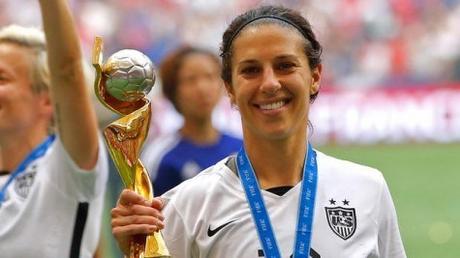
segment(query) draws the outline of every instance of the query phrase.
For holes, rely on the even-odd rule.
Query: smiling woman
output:
[[[45,33],[35,28],[28,28],[16,25],[11,25],[0,28],[0,172],[0,255],[5,258],[22,257],[93,257],[98,243],[105,186],[108,174],[108,165],[105,150],[99,142],[96,116],[91,104],[82,70],[82,58],[78,39],[66,0],[41,0],[40,5],[42,10]],[[56,133],[51,129],[56,118]]]
[[[222,76],[231,101],[240,111],[243,130],[244,146],[236,156],[231,156],[175,188],[149,203],[131,191],[122,192],[119,203],[112,211],[112,222],[113,232],[123,250],[127,250],[130,237],[136,234],[145,234],[163,227],[162,216],[159,212],[161,205],[165,203],[163,211],[166,225],[163,232],[167,244],[173,256],[180,257],[324,257],[374,257],[397,258],[406,257],[400,236],[394,206],[382,173],[372,168],[333,158],[313,149],[308,140],[308,121],[310,106],[318,94],[322,71],[321,58],[321,48],[307,20],[295,11],[283,7],[263,6],[246,12],[235,19],[224,33],[221,53],[223,64]]]
[[[307,125],[310,96],[318,91],[321,74],[321,64],[312,70],[309,66],[308,60],[303,51],[304,39],[300,33],[295,30],[275,24],[267,24],[262,26],[252,26],[241,32],[239,36],[235,39],[233,44],[234,54],[232,58],[232,80],[225,83],[232,103],[238,106],[242,117],[243,133],[246,137],[245,139],[250,146],[253,139],[257,141],[263,135],[269,138],[285,139],[295,145],[290,146],[286,145],[287,149],[292,150],[297,143],[306,139],[305,125]]]

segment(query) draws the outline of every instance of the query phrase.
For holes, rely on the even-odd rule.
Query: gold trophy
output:
[[[154,85],[155,79],[154,67],[149,58],[137,50],[125,49],[115,53],[102,65],[103,55],[102,57],[103,43],[102,38],[96,37],[93,47],[92,62],[96,70],[95,92],[100,102],[109,109],[122,116],[104,129],[104,136],[108,146],[110,154],[125,186],[149,200],[153,199],[153,188],[147,172],[139,158],[140,151],[148,132],[151,113],[150,101],[145,97]],[[130,245],[130,254],[128,258],[171,257],[160,232],[156,232],[147,236],[143,235],[135,236]]]

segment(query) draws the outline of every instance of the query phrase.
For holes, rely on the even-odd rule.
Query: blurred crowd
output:
[[[124,48],[135,48],[149,55],[155,63],[159,63],[169,51],[182,44],[189,43],[209,48],[218,53],[222,31],[234,15],[254,5],[279,3],[295,8],[305,14],[310,20],[324,47],[324,75],[323,86],[340,87],[362,87],[434,85],[445,85],[460,81],[460,0],[352,0],[330,1],[313,0],[305,1],[296,0],[280,1],[238,0],[227,1],[213,0],[193,0],[70,0],[79,28],[85,54],[89,55],[94,35],[103,36],[106,43],[106,54]],[[25,25],[40,25],[38,6],[34,0],[1,0],[0,5],[0,26],[13,22]]]

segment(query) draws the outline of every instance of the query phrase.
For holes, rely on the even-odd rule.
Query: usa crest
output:
[[[27,172],[20,175],[15,179],[15,185],[14,183],[16,193],[21,197],[26,199],[33,185],[36,174],[36,166],[32,166],[32,168],[27,171]]]
[[[325,207],[328,223],[333,232],[337,235],[344,240],[349,239],[355,232],[357,223],[355,210],[354,208],[332,207]]]

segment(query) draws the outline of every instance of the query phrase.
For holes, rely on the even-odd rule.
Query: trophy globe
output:
[[[154,71],[154,65],[148,57],[139,51],[132,49],[123,49],[110,56],[102,67],[102,72],[105,79],[105,86],[108,94],[120,101],[135,102],[145,97],[151,90],[155,82],[156,77]]]

